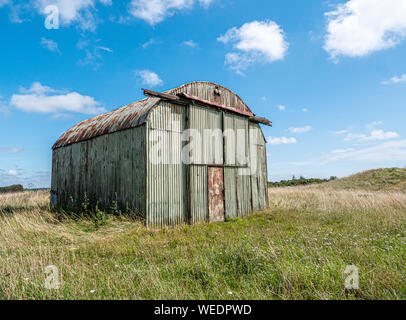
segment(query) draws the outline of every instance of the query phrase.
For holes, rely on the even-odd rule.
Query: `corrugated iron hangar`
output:
[[[101,207],[110,206],[114,200],[122,210],[127,207],[145,219],[147,226],[159,227],[184,223],[223,221],[227,218],[240,217],[255,211],[267,208],[267,178],[266,141],[259,124],[271,125],[269,120],[255,116],[241,98],[230,90],[220,85],[208,82],[192,82],[163,93],[142,89],[147,98],[79,123],[63,134],[53,146],[51,201],[54,206],[67,207],[73,201],[80,204],[86,194],[92,204],[98,203]]]

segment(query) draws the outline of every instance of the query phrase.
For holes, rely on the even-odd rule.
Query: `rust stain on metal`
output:
[[[203,104],[216,107],[227,110],[243,115],[250,117],[254,116],[252,112],[238,109],[220,104],[215,101],[212,102],[195,96],[184,93],[179,93],[178,95],[182,98],[184,98],[202,103]]]
[[[209,221],[214,222],[225,221],[224,204],[224,172],[222,167],[208,167],[208,191],[209,213]]]
[[[183,93],[204,99],[212,103],[216,103],[227,106],[234,109],[250,112],[252,113],[249,107],[245,103],[239,96],[229,89],[221,85],[212,82],[202,81],[197,81],[195,82],[187,83],[183,85],[165,92],[169,94],[175,95],[179,93]]]
[[[217,104],[221,104],[221,96],[222,92],[220,88],[217,85],[214,90],[214,100]]]
[[[218,94],[214,94],[214,101],[210,101],[199,97],[182,92],[175,95],[170,94],[166,93],[161,93],[145,89],[142,89],[145,95],[156,97],[158,97],[162,99],[166,99],[173,102],[177,103],[186,104],[190,101],[197,102],[201,104],[222,109],[235,113],[250,117],[254,116],[252,112],[238,109],[233,107],[230,107],[220,104],[220,92],[218,89],[214,89],[214,92],[219,92]],[[263,119],[265,118],[260,118]]]

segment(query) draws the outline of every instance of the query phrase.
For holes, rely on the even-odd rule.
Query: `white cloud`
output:
[[[56,5],[59,11],[60,20],[61,26],[68,26],[73,23],[77,23],[82,30],[95,31],[98,20],[94,13],[96,10],[96,0],[33,0],[34,7],[38,10],[40,14],[46,15],[45,8],[50,5]],[[101,0],[97,1],[105,5],[111,5],[113,1],[109,0]]]
[[[206,8],[214,1],[212,0],[147,0],[132,0],[129,6],[129,10],[130,14],[136,18],[142,19],[151,25],[154,25],[163,21],[167,17],[174,15],[178,11],[180,11],[192,8],[195,3],[197,2],[202,6]]]
[[[13,94],[10,101],[10,105],[20,110],[27,112],[50,113],[56,114],[63,112],[73,112],[87,114],[97,114],[107,111],[103,108],[98,106],[101,104],[92,97],[82,95],[76,92],[72,92],[63,94],[56,94],[50,95],[50,93],[60,93],[61,91],[45,86],[38,82],[34,82],[30,89],[21,88],[21,94]]]
[[[154,40],[156,39],[151,38],[150,40],[142,44],[142,48],[146,49],[147,48],[152,45],[155,44],[162,43],[159,41]]]
[[[210,6],[212,2],[213,4],[214,0],[199,0],[199,2],[202,6],[206,8]]]
[[[19,89],[21,93],[34,93],[39,95],[47,93],[49,93],[64,92],[62,91],[53,89],[53,88],[46,86],[43,85],[39,82],[33,82],[30,88],[28,89],[23,88],[25,87],[20,87],[20,89]]]
[[[347,133],[345,139],[344,137],[344,141],[345,141],[349,142],[348,141],[361,139],[366,137],[368,136],[364,134],[352,133]]]
[[[17,176],[18,174],[19,173],[15,170],[8,170],[7,174],[8,172],[8,175],[14,176]]]
[[[62,120],[72,118],[73,116],[72,114],[60,113],[56,113],[51,116],[52,119],[60,119]]]
[[[305,113],[309,111],[307,108],[303,108],[302,111],[303,112]]]
[[[393,47],[400,43],[406,36],[406,2],[398,0],[351,0],[343,4],[339,4],[334,11],[326,13],[328,20],[327,33],[325,40],[324,48],[334,60],[340,56],[359,57],[364,56],[375,51],[386,49]]]
[[[349,161],[350,165],[355,166],[358,161],[364,168],[366,164],[374,164],[371,166],[388,166],[394,163],[403,162],[406,158],[406,140],[396,140],[394,141],[384,142],[374,146],[355,149],[356,148],[339,149],[333,150],[327,154],[320,157],[314,158],[307,161],[299,162],[286,162],[278,164],[274,164],[274,168],[275,166],[291,169],[291,165],[300,166],[306,166],[317,167],[317,170],[320,170],[320,166],[340,161]]]
[[[31,21],[31,15],[34,10],[45,17],[49,15],[46,8],[51,5],[56,6],[58,10],[58,15],[60,27],[76,24],[82,31],[94,31],[100,19],[96,15],[97,10],[96,6],[99,2],[104,5],[112,5],[112,0],[28,0],[24,1],[20,0],[0,0],[0,7],[8,4],[10,11],[9,17],[12,22],[17,23],[21,23],[27,21]]]
[[[388,140],[396,138],[400,137],[399,136],[396,132],[386,132],[382,130],[373,130],[369,135],[363,134],[352,133],[348,133],[344,140],[347,141],[356,140],[360,142],[371,141],[384,140]]]
[[[40,188],[44,187],[49,188],[51,180],[51,175],[49,171],[32,171],[17,167],[13,167],[15,169],[5,170],[0,169],[0,186],[6,186],[14,184],[21,184],[27,188],[33,188],[37,187]]]
[[[288,130],[292,133],[298,134],[303,133],[304,133],[308,132],[312,130],[312,127],[310,126],[306,126],[304,127],[290,127]]]
[[[21,1],[18,2],[11,0],[0,1],[0,8],[3,6],[8,5],[10,11],[9,14],[9,18],[11,22],[16,23],[22,23],[26,21],[30,21],[26,17],[25,19],[24,14],[25,16],[28,10],[32,11],[32,8],[29,3],[25,3]]]
[[[149,70],[140,70],[135,72],[136,76],[140,78],[143,84],[144,84],[148,85],[152,87],[159,86],[163,84],[163,82],[160,78],[156,73]]]
[[[404,74],[400,76],[395,76],[393,77],[389,80],[383,81],[382,83],[383,85],[394,84],[405,82],[406,82],[406,74]]]
[[[366,127],[372,129],[383,124],[383,122],[381,121],[374,121],[366,125]]]
[[[41,38],[41,43],[42,47],[46,48],[47,49],[52,52],[56,52],[60,54],[62,54],[61,53],[58,47],[58,43],[50,39],[48,39],[44,37]]]
[[[189,41],[184,41],[182,44],[190,47],[193,48],[197,47],[197,43],[192,40],[187,40]]]
[[[342,152],[333,152],[323,161],[326,163],[333,162],[346,159],[353,161],[372,162],[395,161],[401,161],[406,159],[406,140],[398,140],[396,141],[386,142],[372,147],[364,148],[356,150],[352,149],[342,150]]]
[[[338,131],[337,131],[332,132],[336,135],[342,135],[348,133],[348,130],[340,130]]]
[[[113,53],[113,50],[110,48],[102,46],[98,46],[97,48],[103,51],[110,52],[108,53]]]
[[[342,154],[347,153],[355,150],[352,148],[348,148],[346,149],[337,149],[330,152],[333,154]]]
[[[9,153],[18,153],[23,151],[23,149],[19,148],[0,148],[0,152],[1,151]]]
[[[292,138],[284,137],[271,137],[273,136],[269,137],[268,136],[267,143],[272,145],[289,144],[296,144],[297,142],[297,140],[295,138],[291,137]]]
[[[278,105],[277,108],[281,111],[287,110],[285,109],[287,108],[283,105]]]
[[[93,68],[93,70],[98,70],[103,64],[103,58],[101,54],[100,53],[100,49],[96,48],[98,47],[94,47],[92,48],[87,48],[85,51],[85,56],[81,59],[78,61],[78,65],[83,66],[89,66]]]
[[[95,70],[96,70],[103,65],[103,57],[102,53],[113,53],[113,51],[110,47],[100,45],[101,39],[91,40],[83,38],[78,41],[77,46],[78,50],[82,50],[86,53],[84,57],[78,61],[78,64],[82,66],[91,66]]]
[[[289,45],[285,38],[284,32],[279,25],[272,21],[268,20],[264,21],[255,21],[245,24],[239,28],[235,27],[228,30],[224,35],[220,36],[217,40],[224,43],[233,43],[233,48],[238,51],[228,53],[226,54],[225,63],[227,65],[233,70],[240,74],[250,66],[256,63],[271,63],[278,60],[282,60],[286,55]]]
[[[373,130],[369,136],[363,137],[359,139],[359,141],[363,141],[380,140],[387,140],[397,138],[400,136],[395,132],[385,132],[382,130]]]

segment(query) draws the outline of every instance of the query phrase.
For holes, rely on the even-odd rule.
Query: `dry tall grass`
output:
[[[50,265],[57,265],[60,271],[79,281],[84,281],[85,269],[78,271],[76,267],[80,268],[80,264],[75,265],[75,253],[79,248],[88,246],[99,241],[108,239],[129,228],[142,227],[138,224],[132,223],[128,220],[112,221],[104,230],[95,230],[92,221],[85,219],[78,221],[68,219],[62,222],[56,219],[55,214],[50,212],[49,201],[49,192],[45,191],[16,193],[0,195],[0,275],[0,298],[14,299],[25,298],[48,298],[63,297],[57,291],[44,289],[45,268]]]
[[[84,219],[59,221],[49,210],[49,193],[44,191],[0,195],[0,299],[406,299],[406,281],[404,263],[406,259],[406,195],[401,193],[352,191],[342,191],[311,186],[303,187],[270,189],[270,210],[239,219],[234,219],[225,223],[205,224],[194,226],[182,226],[160,230],[147,229],[141,223],[124,218],[109,217],[108,224],[96,230],[92,221]],[[360,268],[360,291],[345,291],[343,270],[351,263]],[[59,270],[61,285],[59,291],[44,288],[45,267],[54,264]]]
[[[393,218],[404,218],[406,209],[406,193],[396,192],[353,190],[338,190],[323,186],[314,185],[308,186],[277,188],[270,188],[268,192],[270,200],[270,204],[276,207],[287,209],[302,210],[313,210],[328,213],[343,211],[349,214],[362,212],[372,212],[385,215],[386,217],[393,216]]]

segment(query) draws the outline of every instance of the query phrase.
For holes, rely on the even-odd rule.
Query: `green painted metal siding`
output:
[[[258,124],[250,123],[246,117],[222,112],[211,108],[194,105],[187,107],[161,101],[149,114],[147,122],[142,126],[102,135],[94,138],[55,149],[53,153],[52,190],[56,192],[57,204],[63,206],[69,206],[71,196],[76,204],[81,204],[85,191],[93,203],[97,202],[102,206],[110,206],[116,194],[119,205],[124,211],[127,201],[130,208],[146,218],[147,226],[160,227],[190,222],[195,223],[208,221],[208,197],[207,174],[209,166],[224,166],[224,197],[226,218],[244,216],[255,210],[265,209],[267,205],[267,187],[266,142]],[[182,141],[182,133],[187,127],[196,130],[202,138],[199,151],[192,150],[192,164],[188,166],[182,162],[182,150],[190,142]],[[232,130],[237,132],[237,140],[230,139],[222,133],[223,125],[225,131]],[[156,144],[162,142],[164,149],[156,153]],[[189,113],[189,123],[185,120]]]
[[[263,210],[268,208],[268,196],[267,169],[267,165],[266,146],[259,146],[258,149],[259,163],[260,167],[261,165],[258,179],[259,201],[260,209]]]
[[[253,203],[252,205],[253,196],[251,186],[250,168],[251,158],[251,144],[249,130],[249,123],[248,119],[237,115],[229,114],[224,114],[225,146],[225,165],[231,168],[226,168],[225,177],[225,190],[226,216],[230,217],[245,216],[253,211]],[[256,195],[255,200],[259,199]]]
[[[193,130],[197,133],[200,138],[201,143],[197,143],[198,148],[192,148],[191,155],[191,163],[194,164],[219,165],[223,164],[223,154],[222,119],[222,113],[207,107],[202,107],[194,105],[190,107],[190,119],[189,128],[191,129],[192,135],[191,139],[193,139]],[[193,141],[191,141],[191,146],[193,146]]]
[[[161,102],[151,113],[147,126],[148,137],[147,150],[147,225],[153,227],[161,227],[167,225],[176,225],[187,221],[186,167],[183,163],[181,158],[182,154],[182,133],[185,127],[185,107],[165,102]],[[161,152],[158,152],[159,145],[161,145]]]
[[[224,114],[224,127],[225,159],[225,165],[248,167],[249,149],[249,137],[248,130],[249,124],[248,119],[237,115],[228,114]]]
[[[190,195],[191,219],[191,223],[194,224],[200,222],[206,222],[208,218],[208,190],[207,186],[208,176],[207,166],[197,165],[190,165]]]
[[[109,207],[117,194],[117,201],[121,210],[125,209],[127,205],[141,216],[145,216],[146,209],[145,205],[146,155],[146,145],[145,126],[139,127],[112,133],[56,149],[53,152],[52,190],[56,193],[57,205],[63,207],[71,206],[71,197],[76,205],[82,204],[85,192],[92,204],[98,203],[102,207]]]
[[[267,194],[267,169],[266,146],[266,142],[263,135],[261,130],[258,124],[250,123],[250,163],[251,175],[252,197],[252,206],[254,211],[266,209],[268,207]]]
[[[241,169],[237,169],[237,194],[238,216],[242,217],[243,216],[247,215],[253,211],[252,209],[252,205],[251,182],[250,176],[248,176],[244,174],[243,175]]]
[[[224,172],[225,199],[225,214],[226,218],[233,218],[238,217],[237,206],[237,191],[236,187],[237,177],[237,168],[225,167]]]

